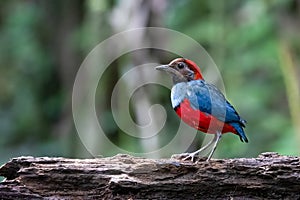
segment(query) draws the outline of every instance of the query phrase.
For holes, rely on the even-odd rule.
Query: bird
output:
[[[202,152],[212,146],[212,149],[208,155],[207,160],[208,162],[213,155],[222,136],[222,134],[230,132],[238,136],[242,142],[248,143],[248,140],[244,131],[247,121],[241,118],[235,109],[216,86],[205,81],[200,69],[194,61],[183,58],[176,58],[168,64],[155,67],[156,70],[164,71],[171,75],[173,81],[173,85],[171,91],[171,103],[173,108],[177,114],[185,123],[199,131],[210,134],[214,134],[214,138],[204,146],[195,152],[182,154],[185,160],[189,159],[193,162],[196,155]]]

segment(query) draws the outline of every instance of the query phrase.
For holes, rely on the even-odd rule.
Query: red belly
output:
[[[230,125],[223,122],[219,120],[210,114],[204,113],[198,110],[194,110],[190,105],[189,99],[185,99],[180,105],[180,106],[175,109],[176,112],[181,119],[190,126],[194,128],[203,132],[208,133],[214,134],[218,132],[219,131],[223,133],[231,132],[236,134],[236,130]]]

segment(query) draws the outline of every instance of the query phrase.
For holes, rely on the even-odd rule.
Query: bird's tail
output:
[[[237,136],[238,134],[239,136],[241,141],[244,142],[248,143],[248,140],[243,129],[244,128],[240,126],[242,125],[238,123],[231,123],[231,125],[235,128]]]

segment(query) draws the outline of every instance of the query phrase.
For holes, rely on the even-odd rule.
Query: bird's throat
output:
[[[180,75],[182,76],[173,75],[172,77],[173,83],[174,85],[178,83],[184,82],[188,82],[188,79],[184,76]]]

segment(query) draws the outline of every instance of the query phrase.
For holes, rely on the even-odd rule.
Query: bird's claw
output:
[[[194,152],[192,153],[187,153],[186,157],[183,159],[181,160],[185,160],[183,161],[190,159],[191,159],[192,162],[194,162],[195,155],[196,155],[198,154]]]
[[[171,158],[185,161],[191,158],[191,161],[194,162],[194,158],[196,154],[194,152],[192,153],[186,153],[176,154],[172,155],[172,156]]]
[[[186,161],[190,159],[192,162],[197,163],[203,161],[208,161],[207,158],[208,157],[199,157],[196,155],[200,153],[198,152],[191,152],[193,153],[188,153],[176,154],[172,155],[172,157],[171,158],[179,160]]]

